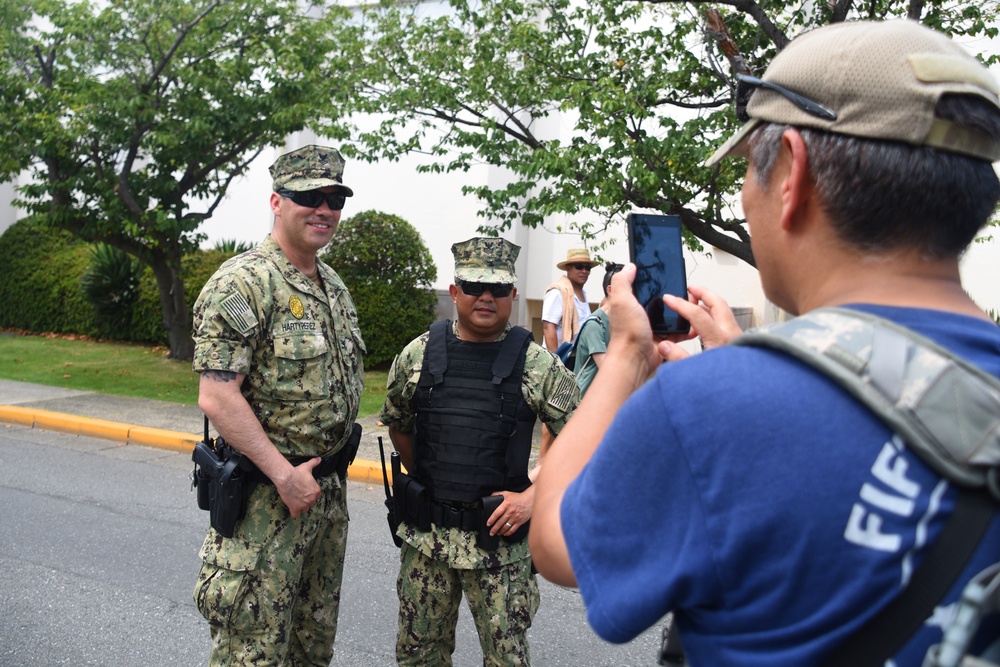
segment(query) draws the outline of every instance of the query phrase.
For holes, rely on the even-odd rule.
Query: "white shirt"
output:
[[[560,290],[556,289],[552,289],[546,293],[543,301],[542,314],[542,321],[556,324],[556,335],[557,345],[562,342],[562,321],[563,311],[562,294]],[[590,307],[587,301],[587,295],[585,290],[583,290],[584,298],[582,302],[574,293],[574,303],[578,316],[578,322],[581,323],[591,314]]]

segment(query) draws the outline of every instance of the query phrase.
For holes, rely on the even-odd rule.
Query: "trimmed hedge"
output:
[[[34,332],[76,333],[91,336],[98,336],[99,328],[96,314],[80,286],[80,279],[90,263],[90,245],[76,240],[68,231],[52,229],[27,218],[14,224],[0,236],[0,325]]]
[[[29,217],[17,222],[0,235],[0,326],[38,333],[52,332],[162,345],[168,344],[168,334],[163,326],[157,286],[151,268],[142,271],[136,302],[118,320],[124,323],[114,330],[102,322],[79,282],[91,264],[92,245],[74,238],[68,231],[53,229]],[[387,366],[408,342],[425,331],[435,319],[436,295],[430,286],[438,275],[430,253],[416,229],[400,217],[375,211],[365,211],[341,222],[338,232],[322,259],[338,271],[350,291],[358,312],[361,329],[368,351],[364,363],[374,368]],[[237,253],[215,249],[195,252],[183,257],[181,269],[188,308],[192,308],[203,286],[223,262]]]
[[[124,314],[122,321],[130,323],[125,327],[109,333],[101,323],[94,307],[87,298],[80,282],[91,263],[91,245],[75,238],[67,231],[49,228],[29,217],[17,222],[0,235],[0,327],[43,333],[47,332],[80,334],[97,338],[106,337],[126,341],[168,345],[168,335],[163,326],[157,286],[151,269],[145,268],[140,279],[138,300],[131,306],[130,317]],[[192,306],[205,283],[220,265],[235,253],[211,250],[194,252],[182,259],[182,273],[188,305]]]
[[[348,287],[358,311],[359,323],[367,349],[365,364],[374,367],[383,367],[389,364],[408,342],[425,331],[434,320],[437,298],[431,286],[437,275],[432,256],[415,228],[399,216],[371,210],[362,212],[342,221],[333,240],[321,259],[335,269]]]

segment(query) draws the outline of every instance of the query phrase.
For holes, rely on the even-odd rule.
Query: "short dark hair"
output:
[[[607,296],[612,277],[616,273],[620,271],[624,268],[623,264],[608,262],[605,266],[605,275],[603,281],[603,288],[604,296]]]
[[[911,247],[935,259],[960,255],[990,218],[1000,197],[1000,184],[991,162],[924,146],[916,146],[900,142],[862,138],[807,128],[797,128],[808,147],[809,166],[815,181],[819,199],[841,239],[860,250],[879,252]],[[936,111],[938,116],[981,131],[1000,140],[1000,109],[977,96],[949,95],[941,98]],[[751,176],[766,190],[781,144],[781,136],[790,126],[764,123],[750,138],[750,150],[753,167]]]

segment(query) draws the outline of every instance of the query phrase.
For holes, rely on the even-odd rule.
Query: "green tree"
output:
[[[367,348],[366,363],[374,367],[385,365],[412,339],[426,331],[435,318],[436,296],[431,286],[438,274],[430,253],[417,230],[401,217],[372,210],[362,212],[342,221],[333,240],[321,258],[336,270],[348,287],[358,311],[359,323]]]
[[[109,244],[133,256],[151,268],[157,282],[163,326],[169,331],[170,357],[191,358],[190,310],[180,272],[181,257],[199,243],[198,226],[213,214],[230,185],[267,146],[282,145],[289,134],[310,127],[332,138],[344,138],[336,124],[348,92],[352,58],[345,58],[342,46],[350,42],[345,10],[306,8],[295,0],[0,0],[0,178],[7,180],[28,169],[31,179],[19,188],[21,207],[89,242]]]
[[[702,163],[738,125],[733,112],[734,68],[761,74],[774,55],[799,33],[815,26],[850,19],[914,18],[954,35],[995,36],[999,3],[956,0],[889,0],[788,3],[777,0],[725,0],[717,2],[682,0],[590,0],[450,0],[446,9],[437,4],[385,3],[367,10],[365,109],[383,114],[383,123],[359,136],[359,157],[372,159],[421,150],[435,156],[427,171],[462,171],[479,162],[507,169],[512,177],[507,185],[468,186],[465,191],[481,198],[491,225],[502,230],[518,222],[534,228],[552,214],[594,211],[592,219],[578,218],[575,231],[586,237],[621,220],[632,209],[650,209],[682,217],[688,241],[697,249],[703,241],[754,265],[745,223],[730,207],[744,173],[732,160],[712,170]]]

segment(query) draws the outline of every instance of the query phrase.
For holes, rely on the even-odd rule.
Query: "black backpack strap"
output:
[[[447,332],[451,324],[451,320],[438,320],[431,325],[429,330],[430,334],[426,350],[426,359],[428,372],[432,375],[434,384],[440,384],[443,380],[443,376],[447,368]]]
[[[598,317],[592,314],[583,321],[583,322],[577,336],[573,342],[573,345],[567,356],[566,362],[572,359],[575,363],[576,351],[582,336],[583,331],[587,324],[595,320],[603,329],[603,325]],[[571,371],[574,370],[567,362],[566,365]]]
[[[835,667],[847,665],[854,667],[880,667],[901,649],[931,614],[957,580],[980,543],[998,506],[985,492],[960,489],[956,505],[942,532],[919,565],[903,592],[856,631],[823,662],[823,667]]]
[[[499,385],[502,381],[510,376],[523,350],[533,338],[532,334],[525,328],[514,326],[508,332],[501,349],[494,362],[492,371],[494,376],[492,381],[494,385]]]

